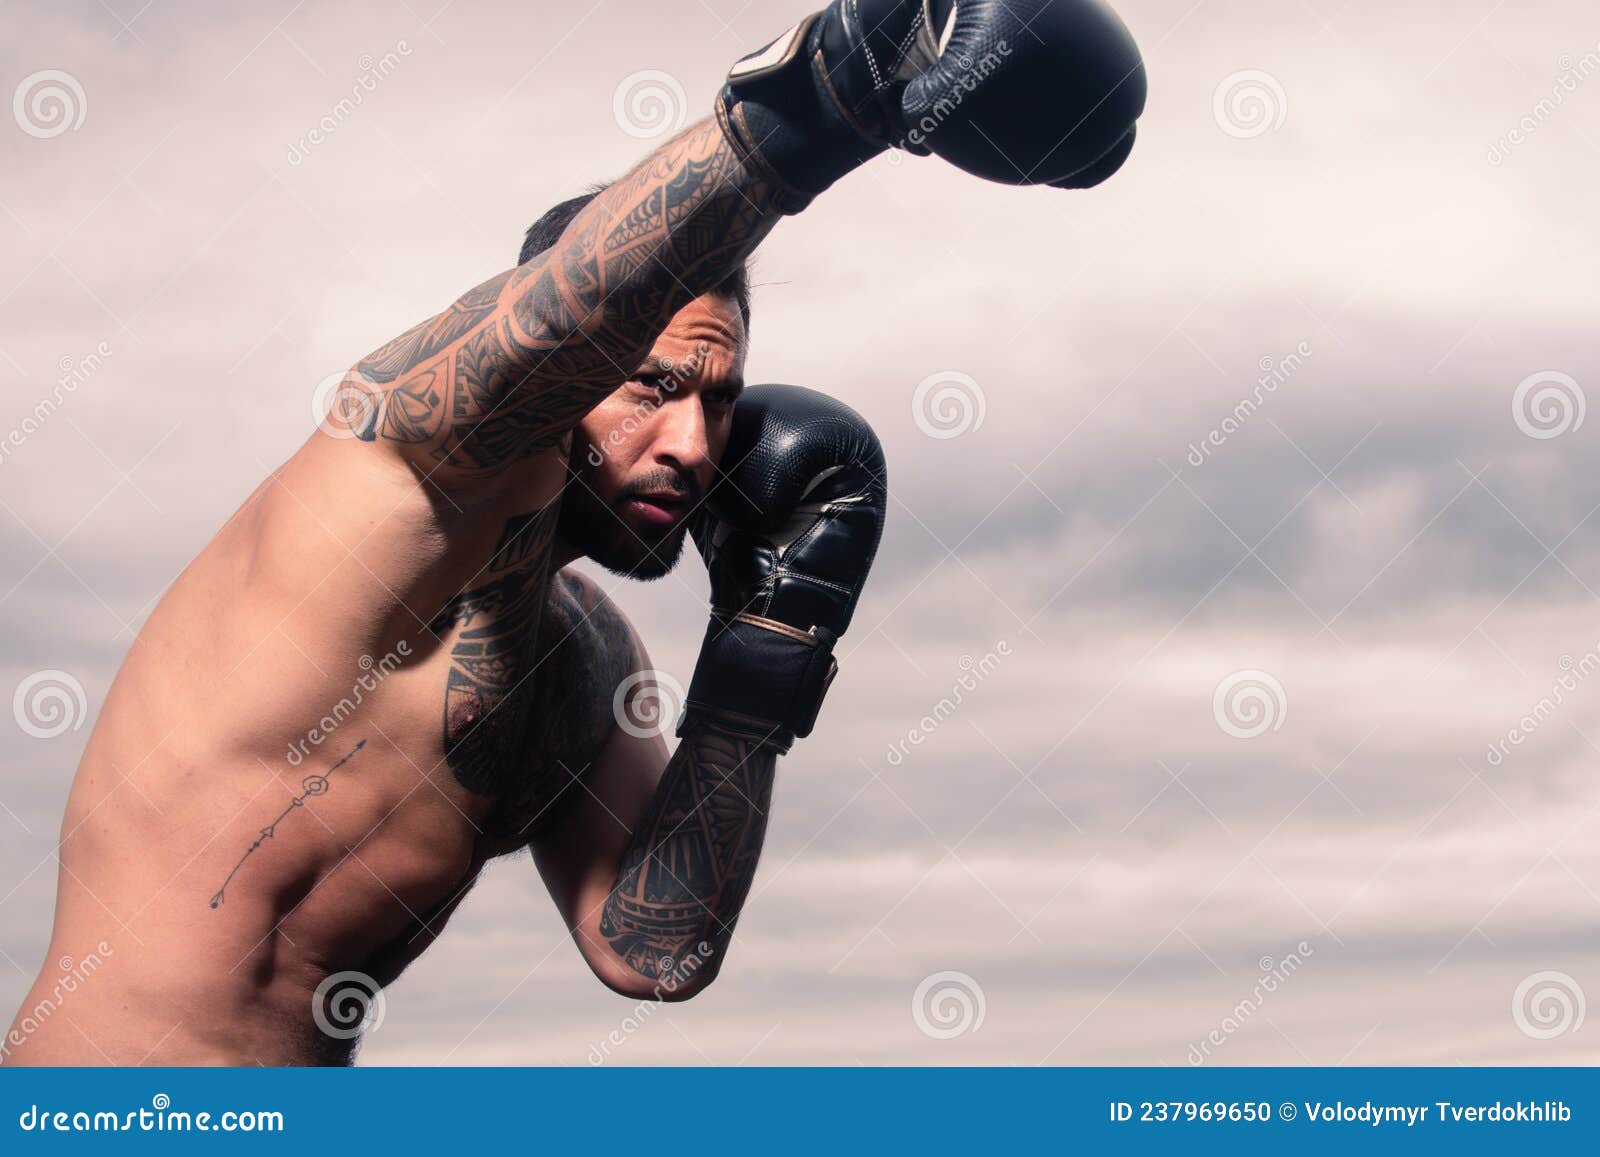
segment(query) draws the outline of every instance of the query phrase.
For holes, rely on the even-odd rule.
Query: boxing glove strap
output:
[[[810,735],[822,702],[838,668],[833,655],[834,634],[823,627],[802,631],[792,625],[755,615],[713,610],[678,728],[680,737],[690,715],[710,716],[753,739],[786,753],[795,738]]]
[[[813,30],[822,14],[816,12],[764,48],[734,63],[715,109],[725,136],[750,166],[783,190],[783,212],[797,213],[837,179],[884,150],[886,142],[866,139],[862,126],[843,109],[828,80],[828,71],[814,42]]]

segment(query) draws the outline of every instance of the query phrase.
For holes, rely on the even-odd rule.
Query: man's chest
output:
[[[556,520],[554,508],[510,520],[489,562],[462,593],[449,600],[429,626],[448,647],[441,722],[445,761],[457,782],[475,796],[493,801],[484,831],[500,841],[524,839],[555,818],[574,794],[586,791],[582,783],[612,731],[611,699],[631,665],[631,636],[626,623],[589,580],[567,572],[550,573],[550,555]]]

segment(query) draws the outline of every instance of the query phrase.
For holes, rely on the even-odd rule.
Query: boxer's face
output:
[[[641,579],[660,578],[676,564],[686,532],[686,517],[700,505],[728,439],[734,401],[743,387],[745,331],[737,305],[731,298],[706,294],[680,310],[632,378],[586,416],[578,427],[571,459],[572,479],[562,499],[559,533],[572,546],[611,571]]]

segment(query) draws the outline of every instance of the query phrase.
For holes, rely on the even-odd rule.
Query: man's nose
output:
[[[699,398],[691,394],[673,399],[660,407],[657,414],[653,453],[656,458],[676,466],[689,473],[703,484],[705,474],[711,465],[705,418]]]

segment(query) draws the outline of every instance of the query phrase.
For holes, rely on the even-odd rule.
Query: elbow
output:
[[[688,952],[680,961],[674,962],[664,959],[659,964],[647,973],[638,970],[618,957],[589,961],[592,971],[608,989],[628,999],[643,1002],[680,1003],[692,999],[710,987],[720,971],[720,958],[709,953]]]

